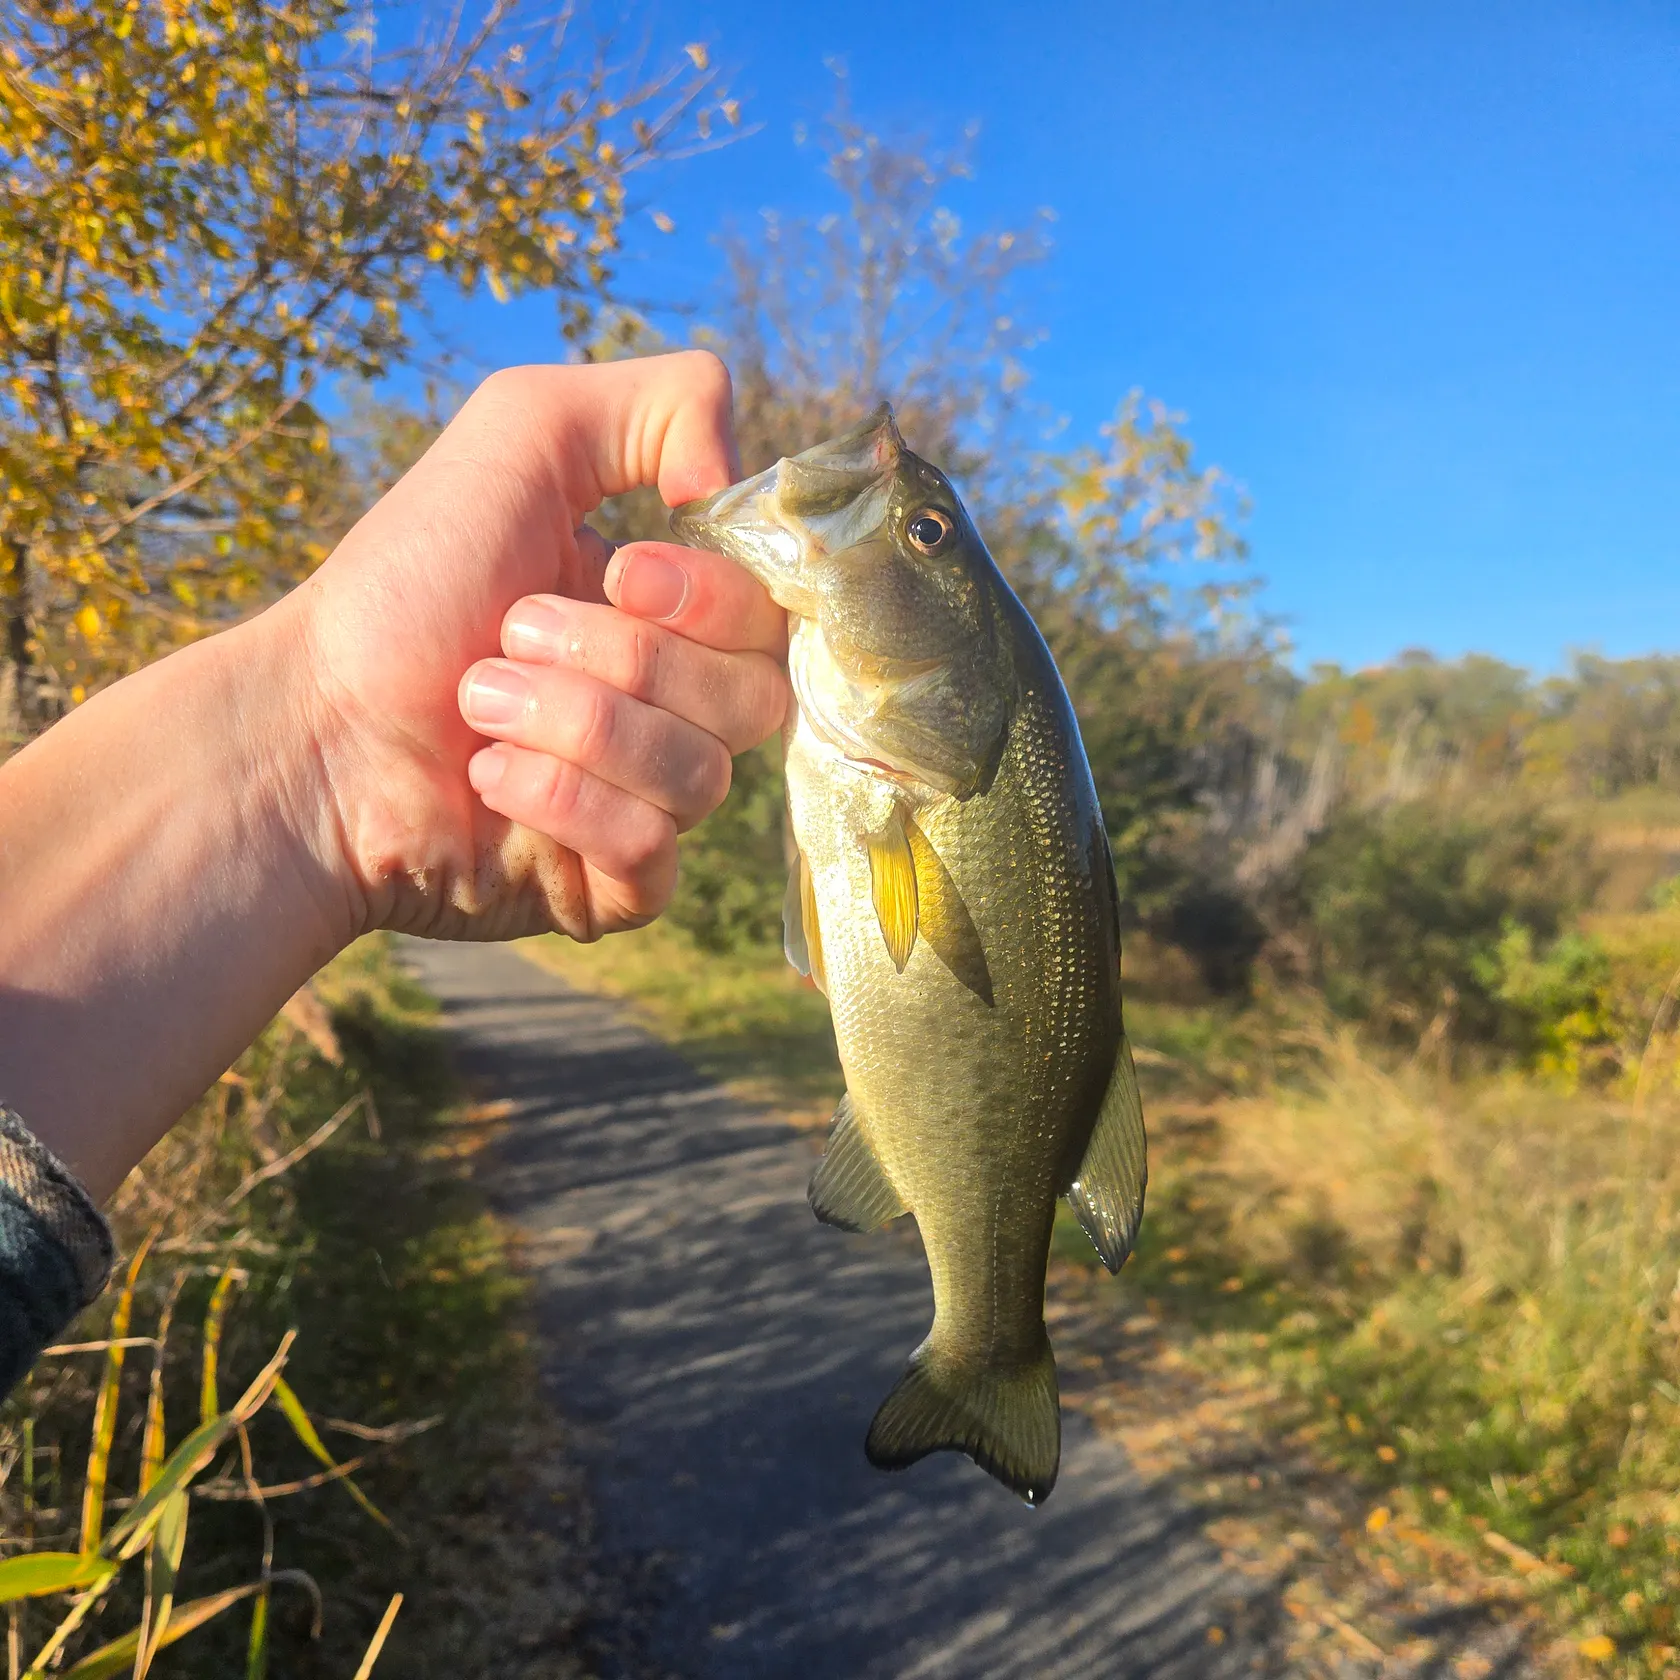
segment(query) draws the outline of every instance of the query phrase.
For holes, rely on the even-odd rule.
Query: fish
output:
[[[1106,1268],[1117,1273],[1136,1241],[1147,1183],[1146,1140],[1136,1072],[1121,1013],[1119,895],[1107,833],[1071,702],[1041,632],[997,566],[946,475],[907,448],[886,403],[853,429],[672,514],[677,538],[737,560],[789,614],[789,670],[796,702],[786,740],[786,785],[794,846],[783,912],[787,959],[827,995],[846,1087],[808,1193],[817,1219],[848,1232],[870,1232],[907,1213],[919,1228],[934,1291],[933,1325],[870,1423],[864,1450],[876,1468],[899,1470],[938,1450],[962,1452],[1030,1505],[1046,1499],[1059,1475],[1061,1428],[1056,1366],[1044,1319],[1045,1280],[1057,1202],[1065,1195]]]

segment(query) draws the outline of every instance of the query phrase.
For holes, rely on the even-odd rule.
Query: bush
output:
[[[1381,808],[1347,808],[1309,847],[1302,864],[1302,900],[1317,946],[1325,993],[1333,1008],[1397,1038],[1416,1040],[1431,1028],[1461,1041],[1520,1043],[1531,1025],[1527,1011],[1502,994],[1501,943],[1518,929],[1543,946],[1553,941],[1563,921],[1586,902],[1594,885],[1587,846],[1542,808],[1514,803],[1455,810],[1418,800]]]
[[[1484,975],[1495,997],[1513,1013],[1510,1025],[1524,1033],[1528,1058],[1539,1071],[1570,1089],[1585,1079],[1600,1084],[1621,1070],[1628,1025],[1618,1008],[1613,963],[1602,941],[1592,935],[1572,930],[1540,953],[1529,927],[1509,922]]]
[[[703,949],[719,952],[778,942],[781,937],[781,912],[787,877],[783,778],[781,742],[775,739],[734,761],[732,788],[724,804],[683,840],[678,888],[668,912],[669,919],[686,930]]]

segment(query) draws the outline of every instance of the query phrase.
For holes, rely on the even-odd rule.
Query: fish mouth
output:
[[[820,443],[712,496],[684,504],[673,513],[671,526],[678,539],[734,558],[762,582],[779,605],[803,616],[815,616],[817,604],[806,572],[810,560],[851,547],[876,535],[886,520],[894,476],[904,449],[890,405],[883,402],[869,417],[839,437]]]

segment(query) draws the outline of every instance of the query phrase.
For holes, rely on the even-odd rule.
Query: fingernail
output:
[[[562,616],[551,608],[532,601],[520,603],[506,622],[504,639],[508,653],[521,657],[542,660],[552,659],[558,651],[564,622]]]
[[[505,753],[491,749],[478,753],[469,762],[469,782],[478,793],[485,795],[492,793],[503,780],[508,767]]]
[[[530,695],[530,686],[524,675],[509,665],[487,662],[476,670],[467,687],[465,708],[469,722],[486,725],[504,724],[513,720],[524,710]]]
[[[687,595],[688,577],[682,568],[656,555],[643,553],[632,555],[622,563],[617,580],[617,605],[623,610],[649,620],[671,619],[681,608]]]

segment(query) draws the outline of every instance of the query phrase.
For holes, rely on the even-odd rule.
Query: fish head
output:
[[[792,617],[790,665],[802,712],[818,734],[859,766],[963,798],[988,786],[1006,737],[1015,690],[999,599],[1008,590],[948,478],[907,448],[885,403],[861,425],[707,499],[687,504],[673,515],[673,529],[682,540],[726,554],[752,572]]]

